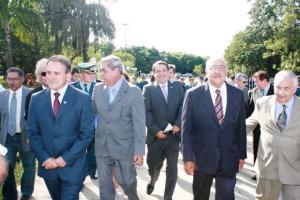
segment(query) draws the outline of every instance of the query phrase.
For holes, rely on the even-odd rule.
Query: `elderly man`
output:
[[[130,200],[137,200],[137,185],[135,165],[143,165],[143,156],[145,152],[145,109],[143,97],[140,89],[136,86],[126,81],[123,75],[123,65],[120,59],[115,56],[111,55],[106,57],[102,58],[100,71],[103,82],[96,86],[94,92],[94,104],[100,119],[96,131],[95,142],[97,166],[99,174],[100,196],[102,200],[115,200],[115,191],[112,173],[114,168],[119,183]]]
[[[184,101],[182,115],[182,139],[184,167],[187,174],[194,176],[193,183],[194,200],[208,200],[213,179],[215,179],[216,185],[216,200],[234,200],[234,191],[236,180],[236,174],[243,166],[246,155],[246,141],[245,112],[244,99],[242,91],[224,82],[228,71],[226,61],[220,58],[212,59],[207,60],[206,69],[208,83],[188,90]]]
[[[26,131],[26,122],[24,118],[25,103],[25,99],[30,90],[29,88],[22,86],[24,79],[24,71],[16,67],[12,67],[7,70],[7,82],[9,87],[10,88],[0,93],[0,106],[1,124],[0,128],[1,142],[8,150],[6,156],[9,166],[9,171],[8,176],[3,186],[2,190],[3,200],[16,200],[18,195],[16,185],[14,172],[16,164],[16,159],[18,153],[19,155],[24,169],[21,180],[21,191],[22,193],[21,200],[30,199],[34,189],[35,171],[35,158],[30,148]]]
[[[247,88],[248,76],[242,73],[237,73],[235,76],[235,81],[234,79],[235,83],[234,86],[242,90],[244,94],[245,103],[247,104],[248,98],[248,90]]]
[[[275,95],[264,97],[257,100],[254,112],[246,121],[247,129],[249,131],[253,130],[259,123],[261,131],[260,143],[258,149],[257,159],[255,165],[255,170],[257,175],[256,198],[258,200],[277,200],[281,190],[283,199],[292,200],[299,199],[300,193],[300,135],[299,131],[300,127],[299,120],[300,122],[300,99],[294,95],[297,88],[297,78],[292,71],[280,71],[275,75],[274,83]]]
[[[48,86],[46,79],[46,67],[48,59],[44,58],[42,58],[37,62],[36,67],[35,74],[37,78],[37,82],[38,82],[41,84],[34,89],[26,96],[25,107],[25,113],[24,117],[26,121],[28,118],[28,112],[30,101],[32,94],[33,94],[40,91],[45,89],[49,87]]]

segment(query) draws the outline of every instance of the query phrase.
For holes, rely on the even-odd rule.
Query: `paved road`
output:
[[[235,192],[236,200],[253,200],[254,198],[255,182],[249,178],[254,175],[252,163],[253,158],[252,153],[252,138],[248,135],[248,157],[245,163],[244,169],[237,175],[237,182]],[[147,171],[147,164],[137,168],[138,178],[138,194],[141,200],[163,200],[163,195],[165,179],[165,166],[161,171],[159,179],[155,186],[154,192],[150,195],[146,195],[146,187],[149,181],[149,177]],[[189,200],[193,199],[191,185],[192,187],[192,177],[185,174],[183,167],[182,158],[180,154],[178,166],[179,171],[177,183],[173,197],[174,200]],[[98,182],[87,178],[84,183],[84,187],[82,192],[80,194],[80,200],[99,200]],[[34,194],[32,199],[37,200],[49,200],[51,199],[45,186],[43,179],[37,176],[36,181]],[[120,190],[120,192],[116,199],[119,200],[125,200],[126,198]],[[215,191],[212,187],[211,193],[210,200],[214,200]]]

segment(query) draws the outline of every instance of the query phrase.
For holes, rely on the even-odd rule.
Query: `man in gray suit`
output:
[[[252,115],[246,120],[247,130],[249,132],[255,128],[259,123],[260,127],[261,133],[258,149],[257,159],[255,165],[255,171],[257,175],[256,198],[258,200],[277,200],[281,191],[283,199],[292,200],[299,199],[300,193],[300,131],[299,133],[300,125],[299,123],[300,119],[300,99],[294,95],[297,88],[297,78],[292,71],[282,71],[277,73],[274,79],[274,83],[275,95],[267,96],[260,98],[256,101],[255,109]]]
[[[14,172],[16,161],[17,152],[22,160],[23,172],[21,180],[21,189],[22,195],[21,200],[30,199],[34,189],[35,171],[35,161],[33,153],[31,152],[26,131],[26,122],[24,118],[25,108],[25,99],[30,90],[29,88],[22,86],[24,79],[24,71],[16,67],[12,67],[7,70],[7,82],[9,87],[10,88],[0,93],[0,114],[1,118],[0,133],[0,141],[8,150],[6,155],[9,165],[9,169],[8,176],[3,186],[2,190],[3,200],[9,199],[16,200],[18,195],[16,187]]]
[[[169,67],[167,63],[163,61],[158,61],[153,64],[152,69],[155,77],[156,83],[153,85],[146,86],[144,92],[146,112],[147,136],[147,148],[148,146],[147,162],[149,169],[148,171],[151,178],[150,182],[147,186],[147,194],[151,194],[153,190],[163,164],[164,159],[167,159],[166,177],[166,181],[164,195],[164,200],[171,200],[174,192],[177,179],[177,166],[179,150],[181,119],[182,107],[184,96],[184,89],[181,83],[177,81],[169,81]]]
[[[137,200],[137,185],[135,165],[143,165],[143,156],[145,152],[145,110],[143,97],[139,88],[134,85],[127,82],[123,77],[123,65],[120,59],[115,56],[112,55],[102,58],[100,71],[103,82],[96,86],[93,94],[94,104],[100,119],[95,134],[95,145],[97,165],[99,177],[100,193],[101,200],[115,200],[115,188],[114,188],[112,172],[114,168],[119,183],[130,200]]]

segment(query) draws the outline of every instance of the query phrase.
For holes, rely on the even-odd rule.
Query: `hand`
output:
[[[175,134],[180,131],[180,128],[174,125],[172,130],[173,134]]]
[[[56,162],[59,168],[60,167],[62,168],[65,167],[67,164],[64,159],[60,156],[61,157],[56,158]]]
[[[246,161],[242,160],[239,160],[239,170],[243,169],[244,163]]]
[[[187,161],[185,162],[184,163],[184,169],[186,173],[186,174],[190,175],[194,175],[195,165],[193,161]]]
[[[132,163],[139,166],[143,165],[143,156],[141,155],[134,155],[134,163]]]
[[[57,162],[56,164],[56,159],[52,158],[48,158],[45,162],[44,160],[43,167],[46,169],[54,169],[58,167]]]
[[[166,138],[166,136],[162,130],[161,130],[157,132],[156,135],[157,138],[162,139]]]

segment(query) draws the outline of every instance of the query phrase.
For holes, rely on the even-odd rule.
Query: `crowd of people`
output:
[[[189,79],[189,85],[176,76],[176,67],[160,60],[153,63],[151,82],[144,77],[139,83],[133,84],[125,71],[121,60],[117,56],[111,55],[102,58],[100,69],[101,81],[97,79],[96,65],[91,63],[82,63],[72,70],[70,61],[62,55],[56,55],[37,61],[35,74],[40,85],[32,90],[23,85],[24,73],[22,69],[15,67],[8,68],[6,78],[8,88],[0,92],[0,145],[0,178],[3,200],[17,200],[18,196],[14,172],[18,155],[22,163],[23,171],[21,179],[21,200],[30,200],[33,194],[36,170],[34,161],[38,160],[38,175],[43,178],[52,200],[78,200],[86,175],[93,179],[98,179],[100,200],[114,200],[120,185],[129,200],[138,200],[136,166],[143,165],[145,153],[150,180],[145,191],[149,196],[153,192],[165,159],[166,161],[166,180],[163,200],[172,200],[177,180],[179,152],[182,151],[185,172],[193,177],[192,189],[195,200],[208,200],[213,180],[215,180],[215,200],[233,200],[237,173],[242,170],[247,156],[247,134],[253,134],[253,151],[256,176],[252,177],[256,182],[256,200],[277,200],[281,192],[283,200],[296,200],[300,195],[300,112],[300,100],[295,94],[298,87],[298,78],[291,70],[281,71],[275,75],[273,83],[266,71],[258,71],[250,78],[254,83],[254,87],[249,89],[249,79],[244,73],[237,73],[232,80],[228,79],[228,69],[226,61],[222,58],[210,58],[206,64],[206,77],[199,77],[197,85],[193,77]]]

